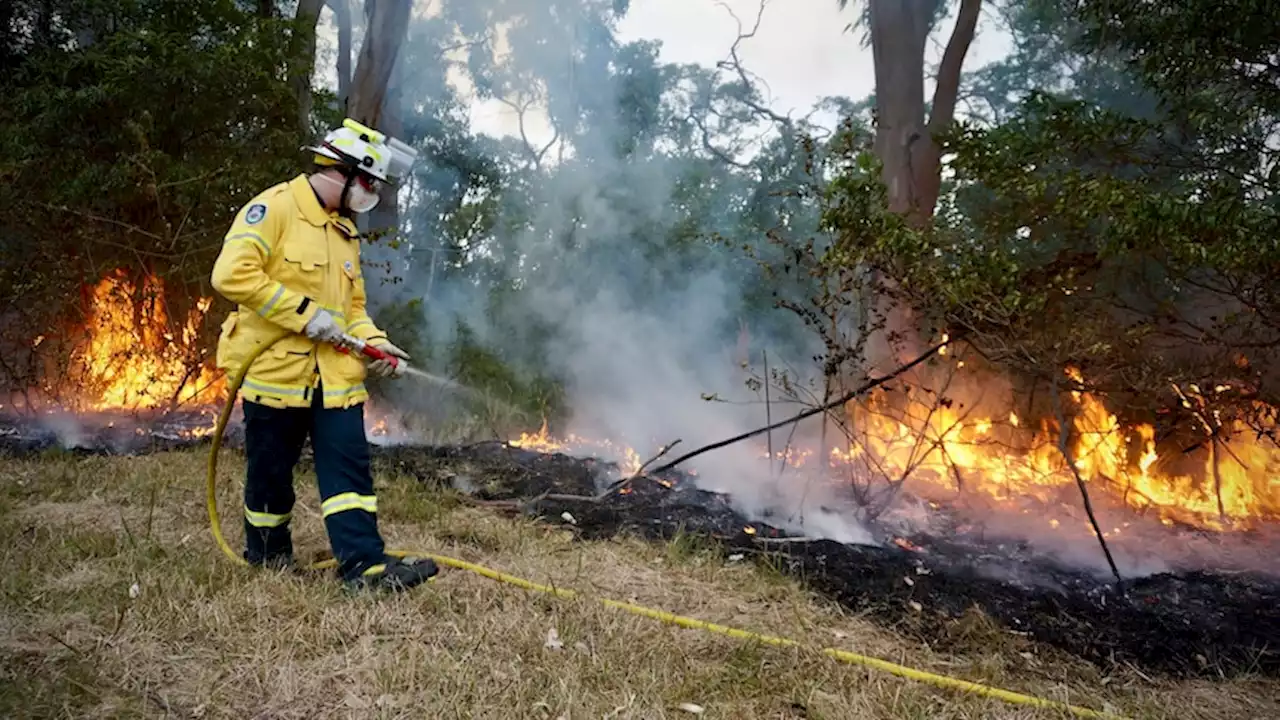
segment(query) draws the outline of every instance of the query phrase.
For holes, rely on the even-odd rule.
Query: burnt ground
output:
[[[1128,581],[1120,591],[1096,577],[1033,554],[1016,542],[950,536],[907,535],[904,548],[892,542],[872,546],[793,538],[762,522],[751,522],[735,512],[725,496],[700,490],[679,471],[638,478],[597,502],[583,501],[621,478],[615,465],[597,460],[522,450],[496,442],[462,446],[389,446],[373,448],[376,470],[410,476],[432,488],[452,488],[480,501],[509,501],[504,508],[570,528],[582,539],[604,539],[623,532],[653,539],[670,539],[683,534],[710,540],[726,556],[739,554],[799,579],[812,589],[899,632],[939,648],[965,641],[956,635],[957,619],[977,609],[1009,630],[1106,667],[1124,662],[1163,675],[1219,677],[1251,673],[1280,677],[1280,578],[1236,573],[1163,573]],[[160,427],[107,429],[79,438],[69,449],[65,435],[0,424],[0,454],[23,455],[51,450],[81,454],[137,454],[207,445],[208,440]],[[240,446],[237,426],[229,428],[228,446]]]
[[[411,476],[428,485],[458,489],[481,501],[523,500],[511,509],[573,529],[583,539],[602,539],[624,532],[662,540],[685,534],[714,539],[726,556],[740,553],[795,577],[847,607],[937,647],[951,641],[957,619],[976,608],[1006,628],[1104,666],[1128,662],[1148,672],[1176,676],[1280,675],[1280,579],[1242,574],[1187,573],[1159,574],[1128,581],[1121,591],[1091,575],[1059,566],[993,542],[979,549],[969,540],[951,540],[921,535],[906,537],[910,550],[889,542],[882,546],[848,545],[832,541],[792,539],[766,524],[749,522],[735,512],[724,496],[699,490],[679,472],[635,479],[624,493],[613,492],[597,503],[562,496],[593,496],[620,477],[614,465],[594,460],[525,451],[497,443],[453,447],[394,446],[375,449],[375,464],[382,471]],[[1035,577],[1031,582],[1008,578]]]
[[[210,412],[193,411],[158,414],[151,418],[128,414],[114,416],[99,412],[96,423],[88,424],[67,416],[48,415],[35,419],[25,416],[0,415],[0,454],[27,455],[45,452],[62,452],[79,455],[132,455],[186,449],[207,442],[207,434],[216,417]],[[227,428],[224,442],[229,446],[242,445],[243,426],[233,421]]]

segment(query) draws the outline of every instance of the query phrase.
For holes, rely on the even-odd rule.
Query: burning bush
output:
[[[31,411],[58,407],[76,412],[164,410],[213,404],[225,395],[225,379],[212,367],[207,339],[201,332],[213,298],[198,298],[186,312],[173,312],[162,281],[150,273],[136,281],[123,271],[115,271],[85,289],[77,318],[66,320],[66,329],[50,342],[46,335],[38,335],[26,351],[29,366],[39,373],[36,384],[9,389],[18,409]]]

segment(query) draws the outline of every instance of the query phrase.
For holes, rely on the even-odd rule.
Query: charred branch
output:
[[[764,393],[766,417],[766,426],[772,426],[772,408],[770,400],[770,389],[771,380],[769,370],[767,350],[762,351],[763,369],[765,380],[763,387]],[[773,433],[770,429],[766,434],[766,443],[768,456],[770,459],[774,458]]]

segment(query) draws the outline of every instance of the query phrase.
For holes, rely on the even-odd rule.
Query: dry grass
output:
[[[349,597],[329,578],[303,578],[238,569],[215,550],[206,525],[202,453],[178,453],[131,459],[52,457],[0,461],[0,542],[4,559],[0,621],[0,717],[187,717],[694,718],[681,703],[702,705],[704,718],[1022,718],[1063,716],[946,691],[832,661],[813,652],[770,648],[696,631],[682,630],[606,608],[588,600],[564,601],[516,589],[460,571],[447,571],[431,586],[398,598]],[[503,519],[420,490],[406,480],[379,477],[383,529],[394,546],[429,549],[520,575],[746,628],[862,652],[936,671],[1140,717],[1232,718],[1280,716],[1278,683],[1262,680],[1157,682],[1133,673],[1104,676],[1091,666],[1041,650],[975,616],[956,625],[948,654],[909,642],[808,594],[795,583],[763,568],[726,561],[689,538],[661,546],[630,540],[579,544],[554,527]],[[297,544],[308,551],[324,548],[312,476],[299,477],[301,503],[295,523]],[[225,454],[223,506],[235,517],[241,457]],[[563,646],[546,647],[553,628]]]

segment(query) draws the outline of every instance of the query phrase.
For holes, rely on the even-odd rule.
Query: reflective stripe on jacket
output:
[[[257,359],[247,373],[241,392],[243,398],[274,407],[308,407],[318,384],[322,385],[324,408],[343,408],[362,402],[368,398],[364,385],[365,365],[357,356],[341,353],[328,343],[319,345],[300,333],[319,308],[327,309],[346,332],[368,342],[387,338],[366,314],[358,232],[351,221],[324,210],[304,174],[262,192],[241,209],[227,235],[211,276],[214,289],[239,306],[224,321],[217,349],[217,366],[230,374],[236,372],[244,358],[283,327],[292,331]]]

